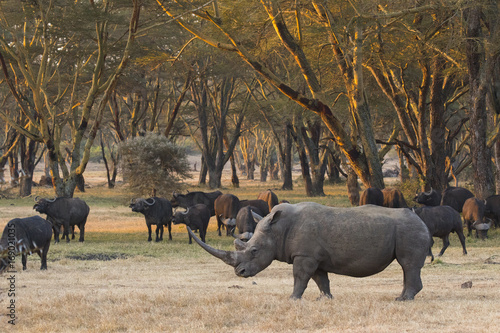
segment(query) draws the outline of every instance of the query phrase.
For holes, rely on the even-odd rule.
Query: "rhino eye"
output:
[[[258,249],[256,248],[252,248],[250,252],[251,252],[252,257],[255,257],[258,253]]]

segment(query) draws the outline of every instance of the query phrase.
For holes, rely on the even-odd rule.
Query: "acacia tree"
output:
[[[49,154],[51,174],[55,191],[57,196],[72,197],[77,183],[81,180],[90,156],[90,149],[97,133],[108,98],[129,59],[130,49],[136,34],[141,5],[138,0],[133,0],[133,8],[129,11],[121,7],[116,13],[120,15],[130,15],[129,25],[125,27],[125,43],[120,45],[122,51],[121,57],[109,56],[112,43],[121,39],[124,31],[110,21],[113,11],[113,4],[106,1],[100,2],[61,4],[50,1],[22,2],[22,15],[2,17],[1,23],[4,32],[0,39],[0,53],[7,56],[12,73],[3,67],[4,74],[21,111],[28,120],[30,126],[24,127],[8,114],[0,111],[0,116],[24,136],[34,141],[43,142]],[[61,145],[61,139],[65,129],[69,125],[71,133],[71,162],[69,168],[66,164]],[[13,77],[25,82],[30,94],[22,94],[12,83]],[[15,10],[15,6],[19,7],[19,2],[8,2],[10,12]],[[90,29],[93,24],[95,35],[90,36],[86,34]],[[2,1],[2,15],[6,12],[6,4]],[[97,107],[93,105],[102,97]],[[82,84],[83,80],[88,80],[89,84]],[[84,144],[83,155],[80,147]],[[68,31],[71,27],[76,30]]]
[[[359,128],[360,143],[354,142],[330,107],[329,97],[322,86],[300,41],[293,37],[287,25],[286,18],[277,1],[261,1],[261,5],[273,27],[282,47],[286,48],[295,61],[301,72],[309,94],[307,95],[287,84],[267,66],[265,62],[257,56],[254,49],[248,49],[249,43],[242,43],[229,23],[226,17],[213,17],[208,12],[196,11],[198,17],[210,22],[223,33],[224,38],[207,29],[199,30],[186,19],[180,17],[173,7],[169,8],[163,7],[166,13],[173,18],[182,26],[200,39],[217,48],[234,52],[272,85],[286,96],[306,109],[319,115],[324,123],[332,133],[339,147],[349,160],[365,185],[383,188],[384,186],[380,160],[379,160],[370,118],[370,112],[364,92],[362,66],[363,58],[362,39],[362,28],[358,24],[351,33],[353,43],[340,44],[334,24],[337,18],[325,3],[317,1],[311,1],[312,9],[309,13],[314,16],[319,26],[323,27],[340,70],[353,115]],[[349,48],[353,55],[349,57],[343,47]],[[291,16],[289,21],[296,22],[295,17]],[[302,30],[297,33],[302,36]],[[183,2],[184,7],[189,5]]]

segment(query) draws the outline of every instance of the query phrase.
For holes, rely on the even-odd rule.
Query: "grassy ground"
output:
[[[21,259],[17,257],[15,279],[15,298],[8,295],[10,273],[0,276],[0,331],[43,332],[264,332],[496,332],[500,321],[500,232],[494,229],[486,242],[467,238],[468,255],[463,257],[457,235],[451,235],[451,245],[442,257],[430,264],[428,260],[422,271],[424,288],[412,302],[397,302],[393,300],[401,293],[403,277],[401,267],[395,261],[383,272],[369,278],[353,278],[330,274],[333,300],[316,300],[319,292],[313,281],[300,301],[288,300],[293,288],[292,265],[276,262],[256,276],[246,279],[238,278],[231,267],[212,257],[195,244],[189,246],[184,226],[173,226],[173,240],[148,244],[144,218],[128,209],[130,197],[122,186],[112,191],[96,181],[85,193],[76,193],[91,206],[84,244],[76,242],[52,244],[48,256],[48,271],[39,271],[40,261],[37,255],[29,256],[27,271],[21,271]],[[327,197],[305,198],[301,187],[291,192],[277,191],[279,198],[295,202],[310,200],[333,206],[348,206],[345,186],[326,187]],[[19,199],[0,199],[0,229],[12,218],[34,215],[32,198]],[[244,199],[254,199],[260,191],[267,188],[279,188],[279,184],[267,184],[245,181],[240,189],[224,188],[223,193],[233,193]],[[230,237],[216,235],[216,222],[212,219],[206,241],[214,247],[230,250],[234,248]],[[8,324],[7,307],[11,299],[15,299],[17,320],[15,327]],[[34,195],[52,196],[51,189],[36,188]],[[437,238],[432,252],[438,253],[442,243]],[[472,288],[462,288],[462,283],[472,281]]]

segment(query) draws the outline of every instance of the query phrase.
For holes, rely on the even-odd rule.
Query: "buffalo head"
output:
[[[227,264],[234,267],[236,276],[245,277],[250,277],[255,275],[270,265],[276,257],[277,251],[275,241],[270,232],[271,226],[279,220],[282,211],[277,211],[265,217],[258,225],[253,236],[247,243],[239,239],[234,240],[236,251],[226,251],[214,248],[204,243],[199,239],[196,236],[189,227],[187,228],[189,233],[201,247],[214,256],[222,260]]]
[[[131,204],[130,202],[129,208],[131,208],[133,212],[143,212],[147,210],[156,203],[154,198],[145,199],[139,198],[141,199],[132,199]]]
[[[37,195],[34,200],[35,200],[36,203],[35,204],[33,207],[36,211],[43,214],[47,214],[47,211],[51,203],[55,202],[57,198],[49,199],[42,198],[40,199]]]
[[[431,188],[430,192],[426,192],[416,193],[414,200],[416,202],[422,204],[426,206],[439,206],[441,202],[441,193]]]

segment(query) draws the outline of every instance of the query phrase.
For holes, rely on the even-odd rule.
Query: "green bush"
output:
[[[190,177],[189,170],[189,165],[185,149],[181,148],[170,141],[162,135],[150,133],[145,136],[137,137],[127,140],[120,145],[120,151],[122,158],[122,168],[124,180],[134,193],[140,195],[151,195],[154,190],[158,196],[166,196],[171,193],[175,189],[179,188],[182,180]]]

